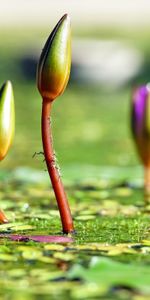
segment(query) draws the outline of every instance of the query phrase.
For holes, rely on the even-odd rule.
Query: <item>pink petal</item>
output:
[[[40,236],[36,235],[38,236],[32,236],[29,238],[33,240],[34,241],[41,242],[60,243],[64,243],[73,242],[73,239],[69,237],[57,236],[42,236],[38,235]]]
[[[22,241],[26,242],[30,240],[43,243],[68,243],[73,242],[73,239],[71,237],[57,236],[42,235],[30,236],[24,235],[26,236],[22,235],[10,235],[0,234],[0,238],[9,238],[14,241]]]

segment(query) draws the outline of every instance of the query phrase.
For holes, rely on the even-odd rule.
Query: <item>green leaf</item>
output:
[[[94,257],[93,258],[90,267],[87,269],[80,265],[75,265],[68,273],[67,277],[70,279],[79,278],[88,282],[92,282],[99,285],[107,286],[108,288],[114,286],[118,285],[122,285],[126,286],[130,288],[135,288],[144,291],[150,292],[150,271],[149,266],[139,266],[132,264],[126,264],[118,262],[116,262],[107,258],[101,257],[102,258]]]

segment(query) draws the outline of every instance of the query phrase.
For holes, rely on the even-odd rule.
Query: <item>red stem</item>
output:
[[[57,168],[55,164],[55,157],[53,149],[53,145],[51,132],[50,123],[50,115],[52,103],[46,99],[43,99],[42,110],[42,137],[44,154],[47,166],[51,181],[54,191],[58,206],[62,223],[63,231],[65,233],[73,232],[74,230],[72,218],[68,202],[60,176]]]

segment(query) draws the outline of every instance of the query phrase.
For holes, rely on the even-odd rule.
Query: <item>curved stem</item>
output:
[[[56,198],[59,210],[62,223],[63,231],[65,233],[73,232],[74,230],[72,218],[69,206],[62,182],[57,168],[55,164],[55,155],[54,155],[52,139],[50,124],[50,114],[51,110],[52,102],[48,101],[45,99],[43,99],[42,110],[42,137],[44,154],[49,174]]]
[[[146,203],[150,203],[150,167],[145,167],[144,173],[145,171],[144,186],[144,195],[145,201]]]
[[[3,211],[0,210],[0,223],[4,224],[7,223],[8,223],[8,219],[7,218],[3,212]]]

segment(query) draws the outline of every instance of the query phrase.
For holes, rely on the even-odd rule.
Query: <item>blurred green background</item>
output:
[[[15,6],[18,1],[14,1],[14,9],[2,5],[0,31],[0,81],[1,85],[5,80],[10,79],[14,86],[16,109],[16,130],[15,141],[8,155],[1,164],[1,168],[12,169],[19,166],[27,166],[44,170],[43,156],[39,155],[32,157],[34,153],[42,150],[40,126],[41,110],[41,99],[36,86],[36,65],[43,46],[52,29],[63,13],[69,12],[72,20],[72,33],[73,63],[70,81],[64,95],[57,99],[53,106],[52,120],[54,143],[58,161],[62,169],[66,166],[88,166],[92,165],[99,166],[103,165],[120,166],[134,166],[139,164],[130,132],[130,115],[132,86],[148,82],[150,75],[150,63],[149,22],[142,11],[140,17],[140,9],[133,0],[135,7],[131,15],[130,2],[123,1],[126,9],[120,8],[118,23],[115,9],[109,9],[108,14],[102,9],[105,2],[96,0],[90,11],[93,1],[87,1],[87,9],[89,8],[89,14],[83,12],[85,1],[81,4],[76,0],[76,9],[74,10],[75,1],[54,1],[37,1],[38,13],[36,13],[35,1],[22,1]],[[21,4],[25,4],[24,19],[21,20],[20,11],[23,15]],[[38,16],[41,8],[41,20]],[[118,1],[113,3],[117,5]]]

